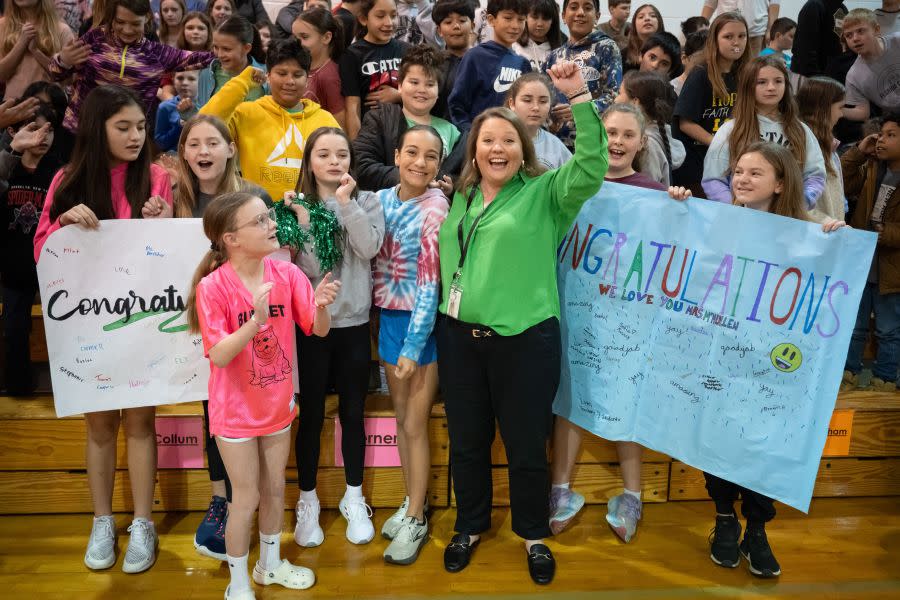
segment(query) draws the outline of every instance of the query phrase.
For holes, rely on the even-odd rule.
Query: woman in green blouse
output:
[[[529,136],[518,118],[506,108],[489,108],[475,119],[468,140],[466,165],[448,217],[440,229],[439,242],[443,288],[437,337],[440,379],[447,412],[454,489],[458,508],[454,536],[444,552],[445,569],[453,573],[466,567],[481,534],[489,529],[492,499],[491,448],[497,421],[507,451],[513,531],[525,540],[529,572],[536,583],[550,583],[555,571],[555,560],[542,539],[550,535],[548,497],[550,485],[546,449],[552,426],[552,405],[560,378],[560,311],[556,280],[556,250],[586,200],[598,192],[608,167],[606,132],[577,65],[562,61],[548,71],[556,88],[569,98],[576,123],[576,153],[563,167],[542,174]]]

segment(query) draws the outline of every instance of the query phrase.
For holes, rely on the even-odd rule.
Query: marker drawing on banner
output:
[[[103,220],[98,231],[88,231],[76,226],[59,228],[46,242],[38,266],[48,350],[57,416],[96,411],[192,401],[205,398],[209,371],[199,335],[189,334],[184,311],[194,270],[209,246],[198,219],[142,220]]]
[[[562,378],[554,412],[607,439],[634,441],[803,510],[808,507],[866,274],[874,248],[875,235],[846,228],[826,235],[818,225],[747,209],[692,199],[682,203],[673,201],[664,193],[606,182],[598,195],[588,201],[559,246],[557,255],[563,342]]]

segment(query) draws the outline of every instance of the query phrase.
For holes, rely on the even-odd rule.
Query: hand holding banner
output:
[[[876,235],[847,228],[826,235],[818,225],[747,209],[693,199],[678,204],[663,193],[606,182],[598,195],[588,201],[558,249],[558,280],[562,313],[562,379],[553,412],[606,439],[634,441],[805,511],[808,507],[860,299],[875,246]]]
[[[203,354],[200,336],[188,334],[184,311],[194,270],[210,244],[203,234],[200,219],[130,220],[102,220],[98,231],[71,225],[54,232],[43,246],[38,271],[55,404],[58,416],[106,410],[192,401],[206,398],[209,366]]]

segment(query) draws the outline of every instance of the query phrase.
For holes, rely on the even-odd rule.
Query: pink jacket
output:
[[[49,188],[34,238],[34,251],[35,261],[38,262],[43,246],[49,236],[60,227],[58,218],[50,223],[50,209],[53,203],[55,193],[63,177],[65,171],[65,167],[57,172]],[[116,218],[125,219],[132,218],[131,208],[125,192],[125,179],[127,163],[123,163],[111,170],[111,185],[113,210]],[[158,195],[171,205],[173,201],[171,184],[167,172],[160,166],[152,163],[150,179],[150,196]]]

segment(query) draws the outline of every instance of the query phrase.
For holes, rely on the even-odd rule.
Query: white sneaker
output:
[[[409,502],[409,498],[407,495],[397,511],[390,516],[385,522],[382,527],[381,532],[382,537],[389,540],[393,540],[397,532],[402,525],[407,513]]]
[[[393,540],[384,552],[383,556],[385,561],[392,564],[407,565],[414,563],[429,537],[427,519],[421,525],[415,517],[406,517],[403,521]]]
[[[403,502],[394,514],[385,521],[381,530],[382,537],[389,540],[393,540],[406,517],[409,505],[409,497],[406,496]],[[427,496],[423,508],[424,513],[428,513],[430,509]]]
[[[296,505],[296,514],[297,522],[295,528],[294,537],[295,543],[302,547],[315,547],[320,545],[324,540],[324,533],[319,523],[320,508],[320,504],[317,500],[313,502],[307,502],[300,498]]]
[[[125,573],[133,574],[145,571],[153,565],[156,559],[156,548],[158,539],[153,522],[145,519],[135,519],[127,530],[131,534],[122,568]]]
[[[372,509],[366,504],[364,496],[349,498],[345,495],[341,500],[339,504],[340,511],[348,523],[346,532],[346,536],[349,541],[355,544],[365,544],[370,542],[374,538],[375,532],[371,517],[373,514]]]
[[[109,568],[115,563],[116,537],[114,517],[110,515],[94,518],[92,529],[84,559],[84,565],[93,570],[100,570]]]

